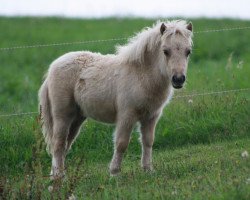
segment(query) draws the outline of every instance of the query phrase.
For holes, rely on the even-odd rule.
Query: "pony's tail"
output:
[[[51,106],[49,98],[49,94],[48,89],[47,80],[45,80],[41,87],[39,91],[39,109],[41,122],[42,130],[45,140],[47,147],[46,149],[49,155],[50,154],[52,153],[52,146],[53,128],[53,119],[51,113]]]

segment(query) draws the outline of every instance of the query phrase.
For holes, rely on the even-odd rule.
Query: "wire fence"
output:
[[[227,90],[219,91],[215,91],[200,93],[193,93],[185,95],[181,95],[173,97],[174,98],[189,98],[199,96],[215,95],[220,95],[228,93],[243,92],[250,91],[250,88],[242,88],[240,89],[235,89]]]
[[[0,48],[0,51],[7,51],[21,49],[38,48],[49,47],[62,46],[73,45],[82,44],[99,43],[115,41],[121,41],[129,39],[128,37],[123,37],[121,38],[114,38],[106,39],[90,40],[80,41],[68,42],[56,43],[44,44],[24,45],[20,46],[6,47]],[[173,97],[173,98],[178,99],[185,98],[189,98],[198,96],[215,95],[222,95],[227,93],[244,92],[249,91],[250,89],[250,88],[242,88],[240,89],[235,89],[219,91],[214,91],[199,93],[193,93],[185,95],[181,95]],[[194,34],[211,33],[217,32],[230,31],[243,30],[250,29],[250,26],[246,26],[244,27],[229,27],[218,29],[211,29],[207,30],[195,31]],[[37,112],[21,112],[23,113],[18,113],[4,114],[0,115],[0,118],[8,117],[21,116],[34,115],[39,113]]]
[[[0,117],[7,117],[18,116],[27,115],[31,115],[38,114],[38,112],[23,112],[21,113],[16,113],[6,114],[0,115]]]
[[[55,43],[41,44],[25,45],[9,47],[4,47],[0,48],[0,51],[7,51],[21,49],[37,48],[50,47],[62,46],[75,45],[83,44],[100,43],[116,41],[121,41],[129,39],[129,37],[122,37],[120,38],[115,38],[103,39],[91,40],[79,41],[67,42]],[[210,33],[217,32],[230,31],[243,30],[250,29],[250,26],[246,26],[244,27],[230,27],[219,29],[211,29],[207,30],[195,31],[194,34]]]
[[[240,89],[235,89],[219,91],[214,91],[199,93],[195,93],[191,92],[191,94],[175,96],[173,98],[175,99],[188,98],[200,96],[215,95],[221,95],[229,93],[243,92],[250,91],[250,88],[242,88]],[[0,115],[0,118],[9,117],[19,116],[32,115],[38,114],[38,112],[21,112],[23,113],[18,113],[4,114]]]

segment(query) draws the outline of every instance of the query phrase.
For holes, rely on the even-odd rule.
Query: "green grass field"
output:
[[[50,169],[50,158],[46,153],[41,131],[36,114],[6,117],[0,116],[0,199],[64,199],[71,193],[80,199],[250,199],[250,158],[241,156],[242,151],[250,151],[250,90],[246,91],[182,98],[174,98],[169,105],[165,108],[164,113],[157,126],[153,157],[155,171],[151,173],[144,173],[140,168],[140,146],[138,142],[138,132],[134,131],[128,150],[125,156],[121,175],[117,177],[110,177],[108,171],[108,165],[112,156],[112,134],[114,127],[89,120],[85,123],[77,140],[67,157],[67,176],[60,189],[53,194],[48,191],[48,187],[52,184],[48,177]],[[194,48],[190,62],[186,87],[180,91],[176,91],[175,96],[197,93],[245,88],[250,88],[250,29],[240,30],[194,34]],[[52,61],[59,56],[69,51],[84,50],[97,51],[103,53],[113,53],[117,44],[124,44],[126,40],[104,42],[11,50],[0,50],[0,115],[23,112],[37,111],[37,92],[42,82],[43,75]],[[146,26],[151,26],[155,20],[135,19],[108,19],[92,20],[45,18],[6,18],[0,17],[0,48],[15,46],[81,41],[129,37]],[[192,19],[195,31],[199,31],[211,29],[220,29],[226,27],[243,27],[250,26],[250,21],[246,21],[223,19],[212,20],[206,19]]]

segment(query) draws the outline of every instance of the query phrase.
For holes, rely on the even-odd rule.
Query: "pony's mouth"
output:
[[[181,89],[183,86],[183,84],[176,84],[172,83],[172,86],[176,89]]]

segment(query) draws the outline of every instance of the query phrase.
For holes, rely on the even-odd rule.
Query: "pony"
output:
[[[97,121],[114,124],[116,125],[114,136],[114,153],[109,168],[111,175],[117,175],[121,170],[121,166],[123,155],[126,150],[130,140],[130,136],[135,124],[140,124],[140,139],[142,148],[141,163],[142,168],[147,171],[153,169],[152,164],[152,147],[154,142],[155,128],[165,106],[170,100],[173,94],[174,89],[182,88],[186,79],[189,56],[192,48],[192,24],[182,20],[176,21],[158,22],[152,26],[144,29],[129,40],[128,44],[122,46],[118,46],[115,54],[104,55],[87,51],[70,52],[63,55],[54,61],[50,66],[44,81],[39,91],[39,107],[42,124],[43,133],[47,146],[48,153],[52,155],[52,168],[51,172],[52,178],[60,178],[64,176],[65,170],[64,162],[67,153],[78,135],[81,125],[87,118],[91,118]]]

